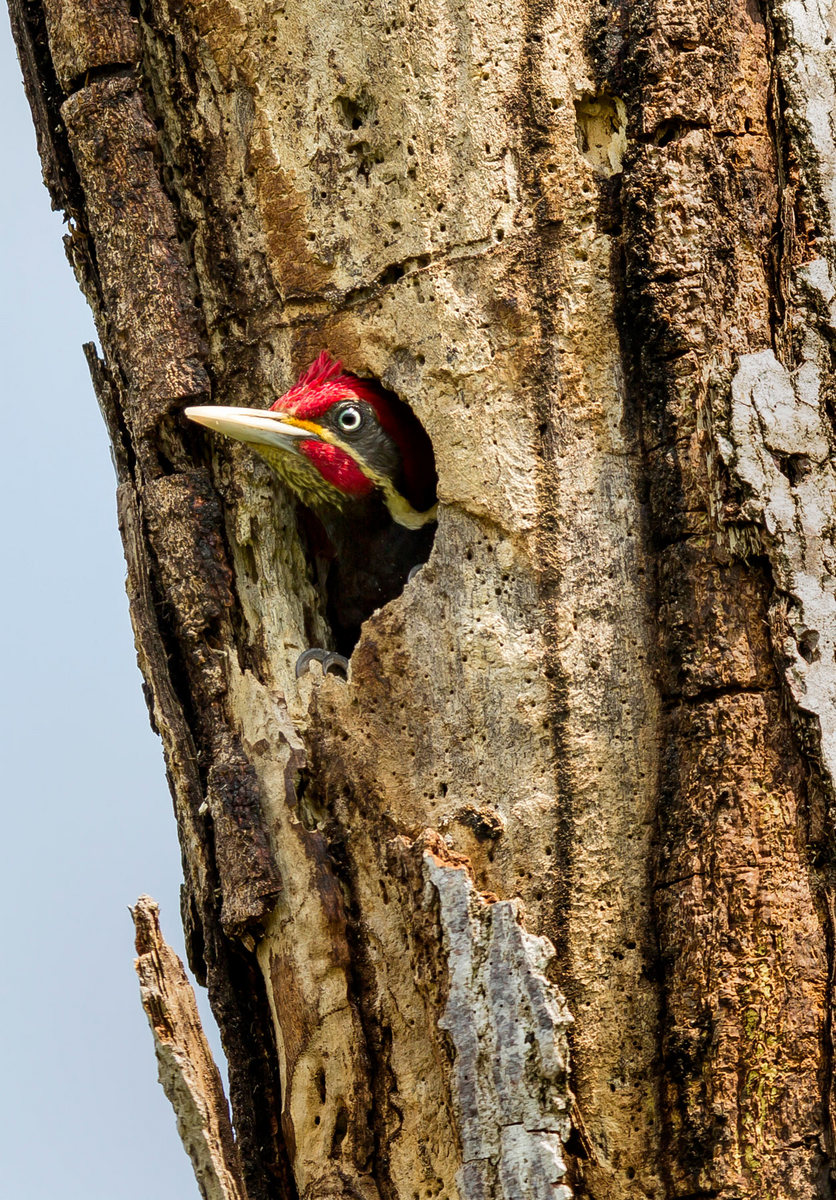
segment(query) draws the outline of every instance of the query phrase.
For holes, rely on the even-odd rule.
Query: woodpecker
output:
[[[267,410],[232,407],[202,406],[186,408],[185,415],[192,420],[249,445],[258,452],[307,505],[317,510],[324,505],[344,509],[379,490],[393,520],[408,529],[418,529],[436,519],[435,472],[430,439],[407,405],[378,385],[342,370],[342,364],[324,350],[300,377],[297,383]]]
[[[339,649],[352,649],[361,624],[372,611],[401,592],[412,567],[428,558],[437,511],[435,466],[430,438],[405,402],[376,383],[343,370],[342,364],[324,350],[291,388],[267,409],[214,406],[186,407],[184,415],[203,426],[243,442],[259,453],[316,517],[303,523],[316,552],[323,553],[323,529],[327,545],[323,556],[333,563],[328,573],[329,616]]]

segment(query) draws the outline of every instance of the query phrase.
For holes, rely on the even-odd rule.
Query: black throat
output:
[[[393,520],[378,490],[367,498],[353,503],[344,512],[332,509],[318,510],[316,514],[300,506],[299,519],[320,586],[324,589],[327,601],[326,613],[334,636],[334,649],[349,657],[358,639],[362,623],[376,610],[402,593],[411,569],[427,561],[432,547],[436,527],[434,521],[416,530],[407,529]]]

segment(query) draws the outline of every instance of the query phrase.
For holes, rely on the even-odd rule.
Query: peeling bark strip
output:
[[[137,65],[141,55],[138,22],[126,0],[45,0],[43,5],[53,65],[61,87],[68,94],[84,84],[85,77],[92,71]]]
[[[464,1200],[569,1200],[572,1192],[560,1182],[566,1173],[562,1150],[570,1132],[567,1029],[573,1020],[560,993],[543,974],[555,952],[548,939],[532,937],[522,929],[520,903],[511,900],[486,904],[479,896],[462,865],[449,866],[427,851],[424,856],[425,875],[437,895],[450,976],[449,995],[439,1026],[449,1032],[455,1051],[455,1083],[454,1102],[462,1144],[461,1193]]]
[[[61,108],[84,193],[88,230],[94,244],[102,313],[107,313],[107,342],[126,379],[131,406],[126,413],[136,440],[146,437],[165,414],[194,396],[204,396],[210,387],[203,362],[204,348],[196,326],[187,263],[179,239],[173,207],[164,193],[154,157],[156,130],[145,112],[137,75],[99,80],[72,95]]]
[[[796,0],[772,0],[768,8],[776,33],[776,65],[783,94],[782,114],[794,152],[794,163],[804,192],[798,214],[802,219],[799,235],[808,231],[822,239],[832,265],[836,251],[836,146],[832,118],[836,105],[836,68],[833,55],[833,5],[807,3]]]
[[[241,832],[227,821],[218,823],[219,833],[210,840],[201,813],[203,790],[193,736],[170,676],[170,658],[162,641],[153,594],[151,561],[143,537],[139,509],[133,484],[124,481],[117,489],[117,507],[127,566],[127,588],[140,668],[146,683],[152,725],[162,738],[184,860],[183,919],[190,964],[199,980],[208,986],[211,1004],[219,1025],[229,1067],[230,1093],[249,1200],[269,1200],[277,1187],[281,1196],[292,1195],[281,1147],[277,1142],[273,1107],[279,1103],[279,1088],[271,1058],[274,1048],[267,1023],[269,1016],[251,965],[230,946],[221,931],[221,914],[232,912],[238,917],[258,918],[262,911],[263,873],[247,879],[247,890],[229,890],[232,881],[219,864],[231,858],[239,872],[238,855],[226,852],[230,844],[241,850]],[[265,1100],[263,1112],[252,1103],[256,1087]],[[108,389],[98,393],[104,411],[110,411]],[[252,854],[244,854],[243,862],[252,862]],[[257,857],[260,837],[254,838]]]
[[[104,359],[87,354],[114,448],[132,617],[153,720],[163,740],[185,865],[184,913],[191,964],[208,985],[229,1061],[231,1102],[248,1200],[549,1196],[820,1200],[833,1162],[833,790],[830,778],[834,625],[830,526],[836,186],[828,98],[836,87],[825,11],[775,0],[762,13],[745,0],[464,6],[372,0],[214,0],[198,5],[160,0],[10,0],[50,194],[74,221],[67,251],[95,313]],[[432,557],[401,594],[366,622],[346,681],[293,673],[299,652],[331,641],[321,562],[291,499],[247,452],[185,429],[178,412],[196,394],[228,404],[263,405],[324,347],[409,402],[433,439],[441,513]],[[567,1039],[578,1127],[567,1136]]]
[[[762,527],[777,587],[789,598],[780,616],[791,634],[776,645],[787,661],[786,679],[797,706],[819,720],[821,762],[832,783],[836,780],[836,679],[832,668],[836,657],[836,588],[832,577],[836,561],[836,478],[822,412],[819,366],[815,360],[803,361],[792,375],[770,350],[740,358],[732,384],[730,423],[727,433],[717,435],[722,457],[745,492],[740,517]]]
[[[136,970],[139,977],[142,1002],[154,1037],[160,1081],[176,1113],[179,1134],[192,1163],[203,1200],[246,1200],[239,1158],[220,1075],[203,1032],[193,991],[179,959],[164,940],[160,931],[158,906],[150,897],[142,896],[132,910],[136,931]]]

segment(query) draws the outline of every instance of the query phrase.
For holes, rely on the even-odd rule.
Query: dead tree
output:
[[[788,0],[541,4],[386,2],[10,0],[49,192],[70,223],[66,251],[95,314],[103,355],[87,354],[113,444],[131,611],[152,720],[163,742],[184,857],[183,914],[192,969],[208,990],[227,1052],[235,1137],[223,1169],[239,1156],[246,1198],[642,1197],[802,1198],[832,1195],[834,897],[833,778],[836,755],[836,525],[833,502],[836,171],[836,59],[823,9]],[[432,438],[439,478],[439,523],[429,563],[364,625],[345,679],[293,671],[304,648],[331,644],[327,588],[305,513],[249,451],[186,426],[186,404],[267,405],[323,347],[407,401]]]

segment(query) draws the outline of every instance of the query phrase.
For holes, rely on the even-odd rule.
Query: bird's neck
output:
[[[419,512],[401,495],[394,488],[388,480],[382,488],[386,506],[393,520],[398,524],[412,530],[417,530],[428,524],[437,520],[437,503],[425,512]]]

